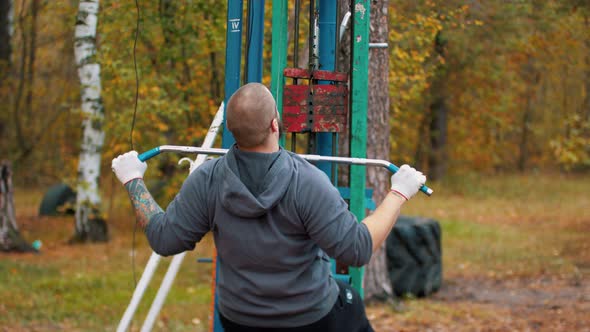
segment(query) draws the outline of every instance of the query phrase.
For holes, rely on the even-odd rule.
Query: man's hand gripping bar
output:
[[[299,154],[299,156],[311,162],[316,161],[330,162],[343,164],[377,166],[381,166],[387,169],[392,173],[396,173],[399,169],[397,166],[385,160],[360,158],[338,157],[304,154]],[[145,161],[164,152],[174,152],[213,155],[225,155],[228,151],[227,149],[194,147],[186,146],[162,145],[140,154],[138,157],[141,161]],[[433,190],[425,185],[424,185],[419,189],[428,196],[432,195]]]

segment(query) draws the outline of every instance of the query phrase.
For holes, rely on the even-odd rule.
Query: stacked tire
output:
[[[440,289],[442,281],[441,232],[440,224],[432,219],[416,217],[400,216],[386,242],[386,251],[389,274],[393,289],[398,296],[407,296],[424,297]]]

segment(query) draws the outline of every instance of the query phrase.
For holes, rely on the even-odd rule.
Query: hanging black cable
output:
[[[292,68],[299,68],[299,47],[300,13],[300,0],[295,0],[294,17],[294,30],[293,34],[294,48],[293,63]],[[297,140],[295,131],[291,135],[291,151],[296,152],[296,140]],[[297,85],[297,79],[293,77],[293,85]]]
[[[252,31],[253,18],[254,14],[252,3],[252,0],[247,0],[248,13],[246,31],[245,59],[244,64],[244,74],[242,80],[244,84],[248,82],[248,77],[249,57],[249,53],[251,42],[253,32]]]
[[[294,15],[294,34],[293,38],[294,42],[293,68],[298,68],[299,56],[299,42],[300,10],[300,0],[296,0],[295,2]],[[297,84],[295,78],[294,80],[294,84]]]
[[[135,94],[134,105],[134,109],[132,117],[132,122],[130,132],[130,140],[131,150],[135,150],[133,138],[133,133],[135,125],[136,118],[138,105],[139,87],[139,80],[137,66],[136,53],[136,49],[139,32],[140,22],[140,9],[138,0],[135,0],[136,10],[136,25],[133,48],[133,60],[135,76],[136,89]],[[135,267],[135,247],[137,227],[137,219],[134,224],[132,240],[132,271],[134,283],[134,288],[138,287],[137,286],[137,281]]]
[[[134,104],[134,109],[132,118],[132,122],[130,132],[130,141],[131,149],[134,150],[133,132],[134,130],[135,124],[138,105],[139,87],[139,81],[137,65],[136,56],[136,49],[139,31],[140,21],[140,9],[139,5],[138,0],[135,0],[136,10],[136,26],[133,47],[133,59],[135,78],[136,87],[135,91]]]

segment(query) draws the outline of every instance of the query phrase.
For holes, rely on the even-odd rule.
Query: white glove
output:
[[[426,177],[420,172],[406,164],[403,164],[396,173],[392,175],[391,180],[391,191],[395,192],[403,197],[408,200],[418,192],[420,188],[424,185],[426,181]]]
[[[116,175],[123,185],[134,179],[142,178],[147,168],[147,164],[139,160],[137,151],[131,151],[117,157],[112,160],[112,169]]]

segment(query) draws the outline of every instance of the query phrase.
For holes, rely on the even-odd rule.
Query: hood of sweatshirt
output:
[[[272,165],[260,180],[262,190],[256,197],[252,194],[240,179],[235,153],[236,148],[235,144],[228,152],[221,162],[220,179],[222,182],[220,196],[222,206],[234,215],[244,218],[256,218],[265,214],[279,203],[287,191],[295,170],[293,161],[285,150],[281,149],[279,155]]]

